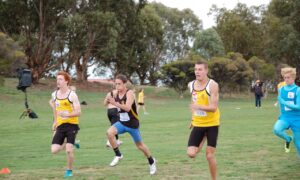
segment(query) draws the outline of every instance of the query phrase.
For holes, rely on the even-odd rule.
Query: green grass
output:
[[[147,161],[142,154],[135,147],[131,138],[128,134],[120,136],[124,143],[119,150],[124,154],[124,158],[118,166],[112,168],[108,166],[114,155],[112,151],[105,148],[106,138],[105,134],[109,124],[106,115],[106,110],[102,103],[105,92],[86,92],[78,89],[79,100],[84,100],[89,104],[82,107],[82,115],[80,119],[80,131],[78,137],[81,142],[81,149],[75,151],[74,177],[71,179],[169,179],[209,179],[209,173],[204,151],[201,152],[195,160],[189,159],[186,154],[187,139],[190,131],[188,127],[190,119],[190,113],[188,108],[189,98],[180,99],[171,91],[161,88],[150,88],[145,90],[147,98],[146,103],[150,115],[141,115],[141,131],[144,142],[150,149],[153,155],[157,159],[158,173],[154,176],[150,177]],[[276,98],[263,99],[263,109],[254,108],[254,100],[250,96],[246,98],[220,99],[221,124],[216,156],[218,164],[218,178],[222,180],[243,179],[279,179],[300,179],[300,161],[297,157],[294,144],[289,154],[284,153],[283,141],[272,134],[272,128],[278,116],[278,109],[273,106]],[[48,104],[52,87],[47,91],[37,88],[28,88],[28,95],[29,105],[38,115],[39,119],[18,119],[24,108],[24,93],[15,89],[16,80],[9,79],[4,88],[0,86],[0,116],[0,168],[9,167],[12,173],[8,175],[0,175],[0,179],[62,179],[66,163],[66,156],[64,152],[54,156],[50,152],[50,146],[52,138],[51,126],[52,122],[52,112]]]

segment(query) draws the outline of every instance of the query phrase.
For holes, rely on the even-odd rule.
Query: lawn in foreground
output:
[[[75,151],[74,179],[209,179],[209,173],[205,156],[205,151],[201,152],[196,159],[189,159],[186,154],[186,148],[189,131],[188,127],[190,119],[190,113],[188,108],[189,98],[181,99],[175,96],[173,98],[160,96],[146,99],[146,103],[149,115],[140,114],[141,122],[141,131],[143,139],[157,160],[158,172],[156,176],[150,176],[147,160],[135,147],[129,134],[121,135],[123,144],[120,148],[124,157],[118,166],[111,168],[109,164],[115,153],[105,147],[106,138],[105,133],[109,125],[106,115],[106,110],[102,103],[105,93],[86,92],[78,90],[79,100],[84,100],[89,104],[82,107],[82,115],[80,119],[80,131],[78,137],[81,142],[81,148]],[[278,115],[278,108],[274,107],[274,97],[263,101],[263,109],[255,109],[253,99],[249,98],[239,99],[220,99],[221,124],[216,156],[218,164],[218,179],[300,179],[300,161],[297,159],[294,144],[289,154],[284,153],[283,144],[284,142],[272,134],[272,128]],[[52,136],[51,128],[52,120],[52,113],[48,103],[51,91],[41,91],[37,89],[30,89],[28,93],[30,106],[40,117],[36,120],[28,119],[18,120],[19,116],[24,109],[23,94],[9,86],[0,89],[1,94],[0,99],[1,110],[0,129],[0,168],[9,167],[12,173],[8,175],[0,175],[0,179],[62,179],[66,163],[66,157],[64,152],[54,156],[50,152],[50,147]]]

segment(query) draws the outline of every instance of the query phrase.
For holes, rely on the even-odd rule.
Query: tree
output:
[[[17,43],[7,35],[1,32],[0,33],[0,86],[2,86],[4,82],[3,76],[10,76],[14,75],[17,69],[20,68],[25,67],[25,55],[21,50]]]
[[[160,17],[163,24],[163,28],[164,32],[163,36],[164,44],[164,48],[160,58],[162,63],[167,62],[173,61],[184,57],[188,54],[191,48],[191,44],[194,42],[195,38],[197,32],[202,29],[202,23],[193,12],[193,11],[189,9],[185,9],[181,11],[175,8],[171,8],[167,7],[160,3],[151,3],[150,5],[155,9],[157,13]]]
[[[66,32],[61,34],[62,38],[65,43],[64,48],[68,50],[65,60],[67,67],[67,71],[70,66],[74,64],[76,69],[77,81],[86,81],[88,76],[87,70],[89,66],[99,63],[105,59],[115,56],[117,44],[116,43],[118,36],[119,25],[113,12],[105,12],[100,9],[101,4],[97,1],[82,1],[78,8],[75,9],[73,13],[64,20],[64,25]]]
[[[0,12],[1,22],[0,27],[2,31],[6,32],[10,35],[15,36],[21,41],[21,44],[25,50],[26,60],[27,58],[26,64],[32,71],[33,83],[37,83],[43,74],[59,64],[55,64],[49,67],[50,62],[53,58],[53,45],[55,41],[57,29],[58,25],[61,21],[68,13],[68,11],[76,2],[69,0],[62,1],[58,0],[47,1],[45,0],[26,0],[22,1],[14,0],[8,1],[0,1]],[[13,21],[8,20],[13,18]]]
[[[108,0],[110,1],[103,0],[103,10],[106,12],[110,12],[114,13],[116,19],[119,24],[120,28],[117,34],[116,47],[116,51],[115,55],[108,58],[104,58],[104,62],[112,71],[114,75],[121,73],[129,77],[136,71],[136,64],[137,60],[136,60],[138,40],[139,41],[141,40],[136,38],[139,37],[139,15],[144,6],[145,6],[146,2],[145,0],[139,0],[137,4],[135,0],[125,0],[121,1],[113,0]]]
[[[254,74],[254,79],[259,79],[265,81],[273,81],[275,77],[276,69],[274,65],[272,64],[266,63],[266,61],[262,59],[259,59],[259,58],[255,56],[248,60],[248,62],[250,66],[253,70]]]
[[[210,29],[203,30],[198,33],[194,42],[192,50],[201,56],[207,59],[209,59],[213,57],[214,56],[220,56],[225,55],[225,51],[223,43],[220,37],[217,32],[212,28],[208,28]]]
[[[162,23],[160,18],[151,6],[147,5],[141,11],[138,17],[139,17],[138,31],[136,51],[136,72],[140,80],[140,84],[144,84],[146,77],[152,85],[156,85],[157,81],[159,77],[157,73],[160,67],[159,60],[160,55],[163,49],[163,34]]]
[[[299,51],[300,43],[300,22],[299,18],[300,10],[300,4],[298,0],[292,0],[288,1],[282,0],[272,0],[264,17],[263,22],[264,28],[266,29],[265,36],[265,42],[264,46],[266,47],[264,53],[266,59],[277,66],[281,63],[285,63],[289,65],[297,68],[297,71],[300,71],[300,62],[299,64],[300,56],[300,49]],[[297,77],[299,82],[300,76],[298,72]]]
[[[215,5],[210,9],[210,14],[214,14],[216,21],[217,27],[216,25],[216,30],[220,36],[224,44],[225,50],[227,52],[238,52],[242,53],[246,60],[254,55],[259,55],[262,49],[263,34],[263,30],[261,24],[261,15],[264,11],[265,7],[261,6],[255,7],[256,6],[247,7],[246,4],[238,3],[233,10],[229,10],[225,8],[219,8]]]
[[[246,60],[245,60],[241,54],[237,53],[230,53],[225,57],[215,57],[210,61],[209,66],[211,70],[210,73],[212,78],[217,80],[220,86],[220,91],[225,92],[233,93],[234,92],[239,92],[244,90],[248,88],[248,86],[252,79],[253,75],[253,71]]]
[[[162,67],[163,81],[168,87],[173,88],[178,94],[179,92],[180,97],[184,97],[183,96],[184,91],[186,91],[188,87],[188,83],[194,79],[194,66],[195,62],[191,61],[181,60],[182,61],[177,61],[166,64]]]

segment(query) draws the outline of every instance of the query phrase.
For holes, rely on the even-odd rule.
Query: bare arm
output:
[[[210,96],[211,94],[210,102],[208,106],[192,104],[191,104],[190,108],[191,106],[192,111],[199,110],[201,110],[209,112],[214,112],[216,111],[218,107],[219,97],[219,87],[217,83],[216,82],[212,82],[210,86]]]
[[[120,104],[120,103],[115,101],[114,98],[110,97],[108,99],[109,103],[110,103],[115,106],[119,108],[124,110],[125,111],[129,112],[133,103],[134,103],[134,95],[132,90],[128,90],[130,91],[127,91],[126,95],[127,97],[126,104]]]
[[[107,94],[103,102],[104,106],[107,106],[109,104],[108,99],[111,95],[112,94],[108,93]]]
[[[52,130],[55,131],[56,129],[57,115],[55,104],[53,97],[53,94],[52,97],[49,101],[49,104],[52,109],[53,113],[53,119]]]

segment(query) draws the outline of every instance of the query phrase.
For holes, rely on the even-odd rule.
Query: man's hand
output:
[[[110,96],[106,98],[108,99],[107,100],[110,104],[115,105],[116,105],[116,102],[114,98]]]
[[[190,105],[190,110],[193,112],[200,109],[200,106],[193,103],[191,104]]]
[[[58,116],[59,116],[63,119],[70,117],[69,116],[69,112],[67,111],[59,111],[57,112]]]

